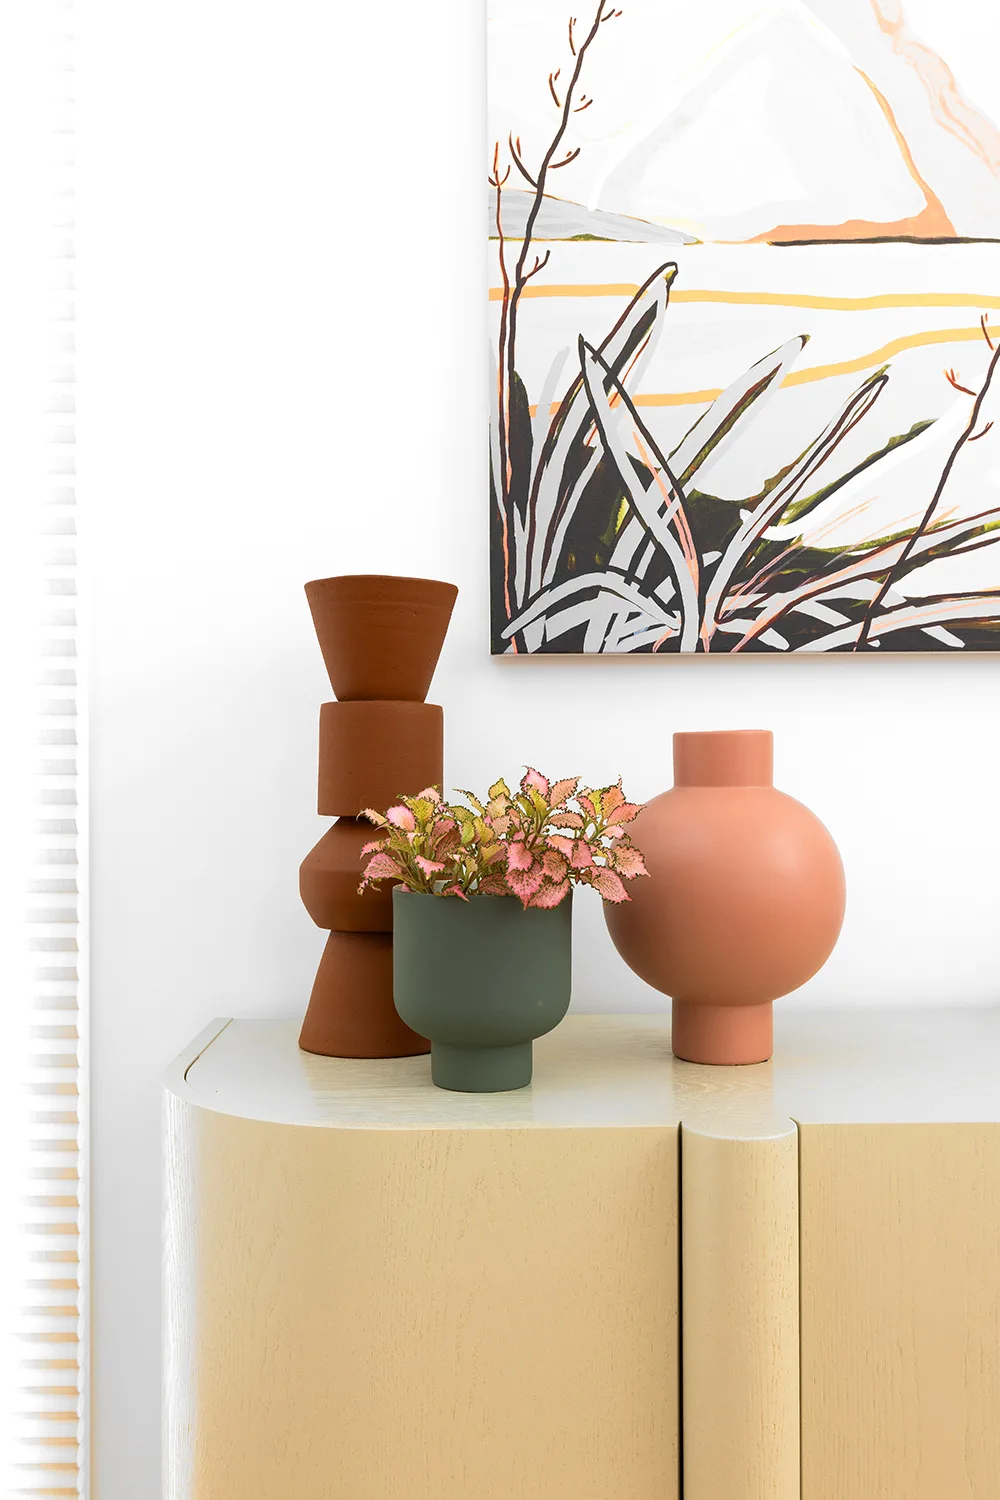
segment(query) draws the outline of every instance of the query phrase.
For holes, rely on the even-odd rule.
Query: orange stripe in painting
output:
[[[915,307],[961,307],[1000,309],[1000,297],[960,293],[889,293],[870,296],[846,297],[749,291],[744,292],[707,289],[672,290],[669,301],[679,303],[775,306],[837,311],[859,311]],[[639,289],[637,284],[577,284],[528,285],[522,292],[524,298],[537,297],[573,298],[577,297],[634,296]],[[501,288],[490,288],[489,301],[500,301],[503,294]]]
[[[791,387],[879,367],[895,355],[910,349],[957,342],[973,342],[982,339],[982,330],[978,325],[974,327],[934,330],[895,339],[875,350],[852,359],[791,371],[783,380],[782,387]],[[722,388],[681,392],[640,394],[632,397],[635,406],[667,406],[709,403],[722,394]],[[1000,334],[1000,324],[987,325],[987,331],[994,337]],[[558,409],[558,402],[549,407],[553,416]],[[528,409],[533,417],[538,408],[533,406]]]
[[[850,241],[884,235],[906,235],[921,238],[955,238],[956,232],[940,200],[920,173],[908,144],[885,97],[870,78],[857,66],[856,71],[873,94],[891,131],[907,172],[924,197],[924,207],[918,214],[888,223],[877,223],[865,220],[849,220],[837,225],[779,225],[763,234],[755,236],[745,243],[775,243],[783,241],[836,240]]]

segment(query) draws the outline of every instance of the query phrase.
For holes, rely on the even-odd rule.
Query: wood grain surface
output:
[[[175,1100],[168,1113],[170,1170],[188,1188],[173,1196],[169,1242],[175,1259],[168,1335],[173,1396],[166,1500],[556,1500],[671,1500],[678,1494],[677,1129],[330,1130],[242,1120]]]
[[[683,1500],[799,1500],[798,1158],[796,1128],[790,1120],[735,1110],[728,1118],[723,1110],[683,1120],[681,1131],[683,1423]]]
[[[504,1096],[452,1095],[430,1086],[426,1057],[363,1063],[300,1054],[294,1021],[216,1021],[175,1066],[167,1085],[167,1500],[676,1500],[682,1423],[686,1500],[1000,1500],[1000,1009],[800,1013],[778,1007],[774,1061],[748,1068],[702,1068],[672,1059],[664,1016],[573,1016],[536,1044],[533,1086]]]
[[[1000,1493],[1000,1124],[895,1124],[891,1125],[805,1125],[801,1130],[802,1409],[803,1500],[996,1500]]]

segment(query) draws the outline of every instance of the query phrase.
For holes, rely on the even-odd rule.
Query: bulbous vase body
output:
[[[678,1057],[697,1063],[734,1064],[767,1061],[772,1051],[772,1001],[802,985],[822,967],[836,944],[845,911],[845,880],[838,850],[824,825],[799,802],[775,789],[772,783],[773,737],[764,730],[674,735],[675,787],[649,801],[628,830],[644,855],[650,877],[630,884],[631,902],[605,906],[606,921],[615,946],[628,965],[648,983],[673,998],[673,1050]]]

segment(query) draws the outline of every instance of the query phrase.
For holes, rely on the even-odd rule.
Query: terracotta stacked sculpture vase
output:
[[[698,1063],[745,1064],[766,1061],[772,1054],[772,1002],[802,985],[823,966],[836,944],[845,911],[845,880],[838,850],[824,825],[799,802],[773,788],[773,736],[764,730],[674,735],[674,788],[652,799],[629,827],[635,843],[643,851],[650,878],[633,883],[628,904],[604,905],[607,924],[616,948],[633,971],[673,1001],[672,1047],[677,1057]]]
[[[311,918],[329,933],[299,1038],[305,1051],[331,1056],[375,1058],[426,1053],[431,1044],[402,1022],[393,1004],[391,891],[357,893],[363,866],[360,848],[376,835],[372,824],[358,816],[366,806],[383,811],[401,796],[443,784],[443,711],[425,701],[457,596],[455,585],[432,580],[360,574],[306,583],[306,595],[336,701],[321,705],[318,813],[337,818],[300,866],[300,893]]]

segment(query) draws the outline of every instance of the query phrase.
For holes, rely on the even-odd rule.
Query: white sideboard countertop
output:
[[[333,1059],[302,1052],[297,1045],[299,1018],[214,1020],[171,1069],[167,1082],[171,1092],[197,1106],[230,1115],[288,1125],[376,1129],[674,1126],[691,1117],[716,1116],[727,1131],[766,1133],[768,1119],[792,1119],[802,1124],[986,1122],[1000,1120],[1000,1007],[962,1007],[904,1010],[797,1010],[791,1005],[775,1014],[775,1054],[771,1062],[745,1067],[711,1067],[678,1061],[671,1055],[669,1017],[661,1014],[615,1015],[573,1014],[534,1045],[534,1080],[527,1089],[499,1094],[454,1094],[431,1085],[429,1056],[379,1060]]]

